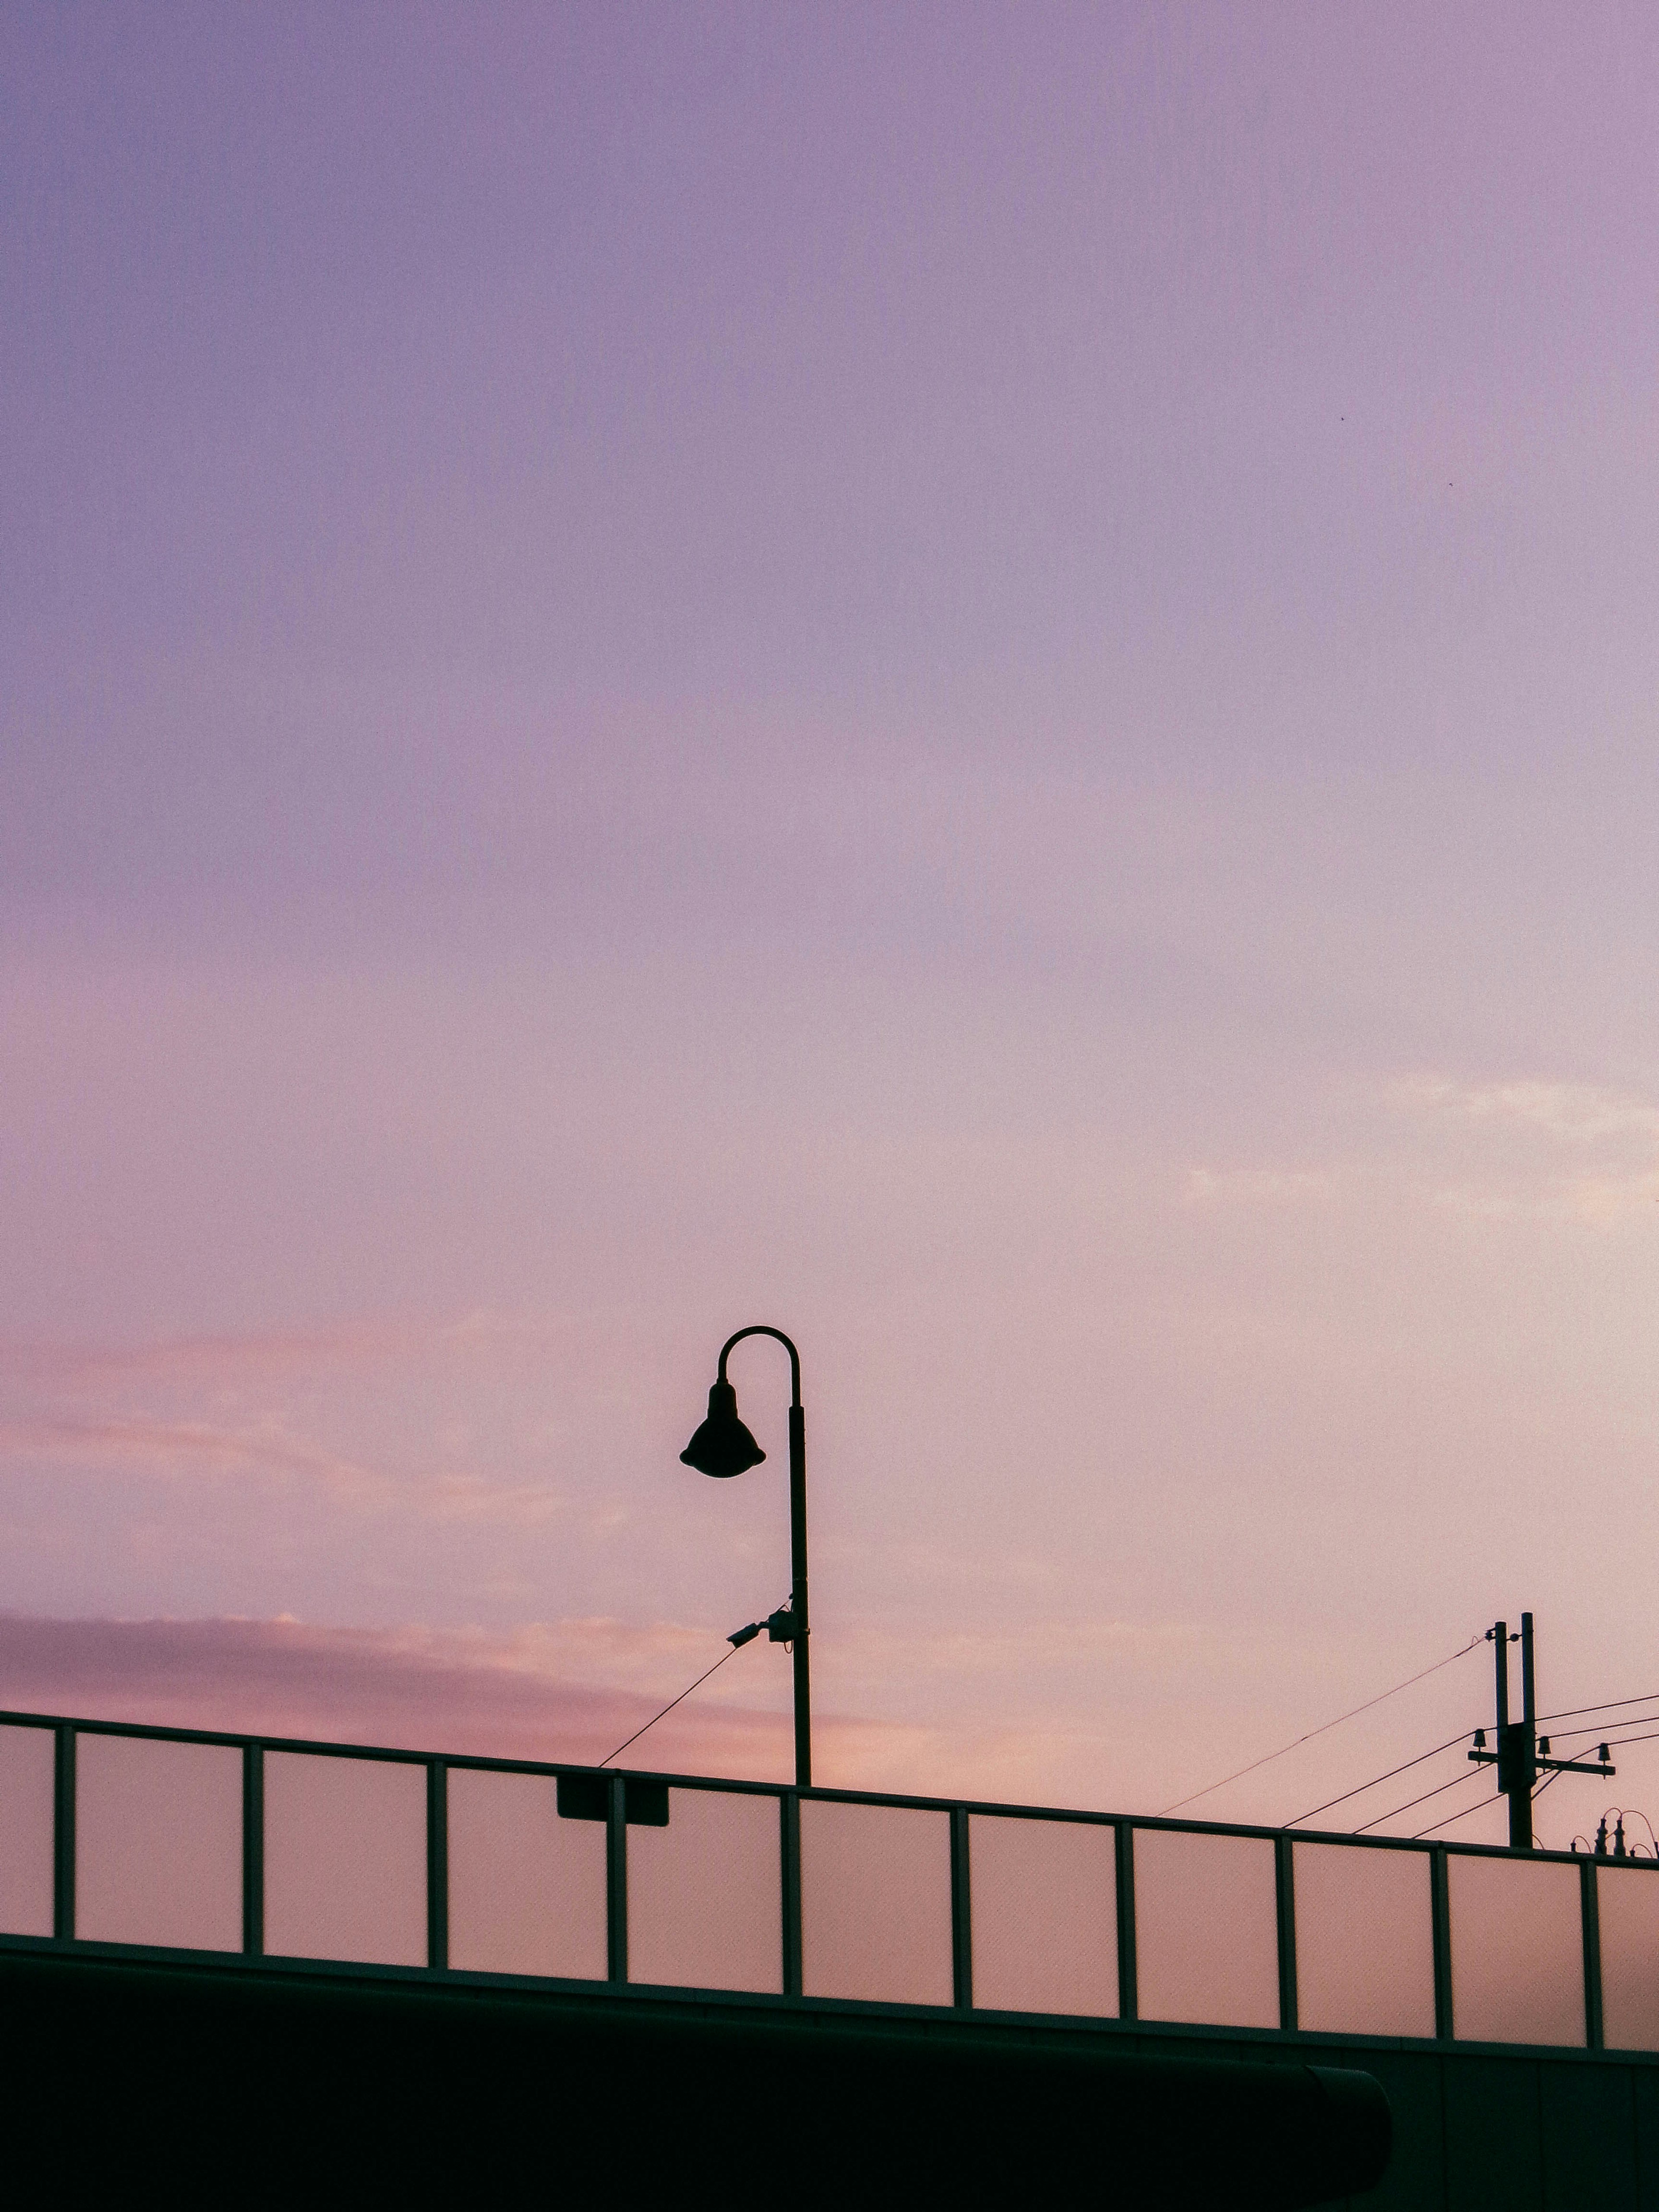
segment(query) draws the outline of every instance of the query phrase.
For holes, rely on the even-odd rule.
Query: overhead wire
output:
[[[1484,1639],[1484,1632],[1450,1655],[1338,1717],[1310,1730],[1285,1745],[1252,1761],[1245,1766],[1161,1809],[1161,1818],[1206,1796],[1336,1727],[1450,1664],[1476,1648]]]
[[[1559,1736],[1564,1734],[1570,1737],[1604,1737],[1607,1727],[1619,1725],[1638,1726],[1648,1721],[1659,1722],[1659,1711],[1647,1715],[1630,1715],[1620,1722],[1613,1723],[1602,1723],[1592,1726],[1564,1731],[1555,1730],[1554,1735]],[[1626,1738],[1613,1741],[1627,1741],[1639,1739]]]
[[[1483,1808],[1501,1802],[1504,1793],[1500,1791],[1467,1808],[1414,1833],[1413,1840],[1419,1839],[1458,1820]]]
[[[1653,1733],[1621,1738],[1615,1736],[1603,1739],[1608,1749],[1612,1750],[1630,1743],[1659,1740],[1659,1730]],[[1553,1783],[1557,1781],[1562,1772],[1572,1771],[1569,1768],[1556,1768],[1549,1772],[1531,1793],[1531,1802],[1534,1803]],[[1568,1736],[1582,1736],[1589,1737],[1600,1735],[1601,1727],[1565,1730]],[[1650,1719],[1659,1720],[1659,1713],[1641,1716],[1630,1716],[1631,1720],[1638,1723]],[[1654,1833],[1651,1823],[1647,1821],[1647,1815],[1638,1813],[1637,1817],[1641,1817],[1649,1826],[1650,1837]],[[1575,1710],[1580,1711],[1613,1709],[1610,1706],[1607,1708],[1586,1708]],[[1659,1838],[1656,1838],[1656,1856],[1659,1857]],[[1648,1701],[1638,1698],[1621,1702],[1636,1703]],[[1539,1716],[1540,1721],[1559,1716]],[[1427,1833],[1432,1831],[1426,1830],[1419,1832]],[[1440,1826],[1447,1823],[1435,1824]],[[1563,1732],[1557,1730],[1558,1736]]]
[[[1459,1774],[1451,1780],[1401,1805],[1389,1813],[1377,1816],[1351,1831],[1355,1834],[1364,1834],[1369,1830],[1431,1798],[1476,1778],[1478,1771]]]
[[[1638,1703],[1646,1703],[1659,1700],[1659,1689],[1637,1696],[1578,1708],[1569,1709],[1535,1717],[1539,1722],[1563,1719],[1595,1712],[1611,1711]]]
[[[1419,1756],[1300,1814],[1284,1824],[1287,1827],[1293,1826],[1322,1812],[1345,1802],[1385,1781],[1422,1764],[1462,1741],[1474,1731],[1465,1728],[1452,1738]]]
[[[635,1741],[644,1734],[736,1655],[735,1647],[726,1652],[684,1691],[598,1764],[601,1766],[606,1765]]]

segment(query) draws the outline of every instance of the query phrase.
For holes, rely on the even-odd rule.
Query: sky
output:
[[[788,1589],[783,1355],[745,1345],[732,1370],[767,1464],[726,1485],[678,1463],[729,1332],[768,1322],[800,1344],[809,1462],[818,1780],[1153,1813],[1456,1652],[1429,1679],[1192,1804],[1209,1817],[1282,1822],[1491,1718],[1489,1623],[1534,1612],[1545,1711],[1659,1691],[1650,1567],[1659,1534],[1659,21],[1637,5],[923,6],[0,6],[0,1704],[556,1759],[600,1759]],[[662,1770],[788,1776],[788,1663],[763,1638],[635,1747]],[[1499,1839],[1480,1774],[1396,1816],[1463,1770],[1457,1744],[1319,1822]],[[1562,1846],[1613,1802],[1659,1814],[1659,1741],[1539,1801],[1540,1837]]]

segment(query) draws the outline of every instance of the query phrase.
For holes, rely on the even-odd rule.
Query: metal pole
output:
[[[953,2003],[960,2010],[972,2008],[972,1918],[969,1851],[969,1815],[965,1807],[957,1806],[950,1812],[951,1881]]]
[[[781,1882],[782,1916],[782,1988],[785,1996],[800,1996],[803,1990],[802,1933],[800,1876],[799,1798],[793,1791],[784,1791],[780,1797],[781,1830]]]
[[[1278,1957],[1279,1991],[1279,2025],[1282,2030],[1294,2032],[1298,2025],[1294,1885],[1294,1842],[1291,1834],[1282,1832],[1274,1838],[1277,1906]]]
[[[1531,1804],[1536,1774],[1535,1709],[1533,1615],[1524,1611],[1521,1622],[1523,1720],[1514,1732],[1511,1752],[1510,1808],[1511,1847],[1528,1850],[1534,1848]]]
[[[427,1848],[428,1966],[437,1971],[448,1966],[449,1931],[448,1917],[449,1875],[448,1872],[447,1768],[445,1761],[436,1758],[427,1763]]]
[[[792,1609],[794,1623],[793,1654],[796,1779],[797,1788],[811,1787],[811,1713],[805,1436],[803,1407],[796,1401],[789,1410],[791,1535],[792,1553]]]
[[[1451,2039],[1455,2032],[1449,1903],[1448,1855],[1443,1844],[1430,1845],[1431,1923],[1434,1968],[1436,2037],[1444,2041]]]
[[[70,1941],[75,1936],[76,1859],[76,1733],[73,1723],[63,1723],[55,1729],[53,1933],[58,1941]]]
[[[255,1741],[243,1746],[243,1950],[246,1955],[259,1956],[264,1951],[264,1794],[263,1747]]]
[[[1133,1830],[1128,1823],[1116,1824],[1115,1856],[1120,2020],[1133,2021],[1138,2017],[1138,1982],[1134,1886]]]
[[[810,1677],[805,1431],[800,1392],[800,1369],[798,1348],[786,1334],[769,1325],[752,1325],[732,1334],[721,1349],[716,1370],[719,1382],[727,1381],[727,1360],[735,1346],[750,1336],[766,1335],[784,1345],[790,1357],[792,1389],[789,1429],[792,1576],[791,1611],[794,1620],[792,1641],[797,1789],[811,1787]]]
[[[1510,1848],[1528,1851],[1532,1848],[1531,1794],[1535,1771],[1535,1758],[1531,1730],[1533,1707],[1531,1662],[1530,1614],[1523,1615],[1523,1720],[1511,1724],[1509,1701],[1508,1652],[1509,1635],[1506,1621],[1499,1620],[1493,1627],[1496,1666],[1498,1780],[1499,1790],[1508,1800]]]
[[[623,1777],[614,1772],[605,1777],[606,1833],[607,1969],[609,1981],[618,1984],[628,1980],[628,1927],[626,1784]]]

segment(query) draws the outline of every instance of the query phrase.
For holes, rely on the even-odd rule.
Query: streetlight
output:
[[[682,1462],[714,1478],[731,1478],[763,1462],[766,1455],[738,1415],[735,1390],[726,1379],[727,1359],[734,1346],[748,1336],[763,1335],[774,1338],[788,1350],[793,1385],[789,1423],[792,1590],[788,1606],[766,1623],[774,1641],[790,1641],[793,1648],[796,1784],[800,1789],[811,1786],[805,1449],[799,1354],[793,1342],[780,1330],[761,1324],[738,1330],[720,1352],[716,1382],[710,1389],[708,1414],[681,1455]]]

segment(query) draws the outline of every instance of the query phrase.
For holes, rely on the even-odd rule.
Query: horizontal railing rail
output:
[[[860,1791],[0,1711],[0,1940],[314,1960],[427,1973],[509,1974],[550,1981],[726,1990],[783,1997],[1240,2029],[1659,2050],[1659,1865],[1488,1846],[895,1793]]]

